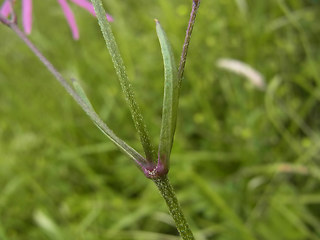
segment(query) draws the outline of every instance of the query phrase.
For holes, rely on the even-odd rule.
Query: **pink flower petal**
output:
[[[23,0],[22,3],[22,15],[23,27],[26,34],[30,34],[32,29],[32,0]]]
[[[83,8],[89,12],[94,16],[96,16],[93,5],[88,1],[86,0],[70,0],[74,3]],[[106,17],[109,22],[112,22],[114,20],[111,15],[107,14],[106,13]]]
[[[0,14],[5,17],[7,18],[12,12],[12,8],[10,2],[10,0],[5,0],[0,9]]]
[[[113,22],[114,20],[112,16],[108,14],[106,14],[106,17],[109,22]]]
[[[70,7],[66,1],[67,0],[58,0],[58,2],[60,5],[63,11],[69,25],[72,32],[73,38],[76,40],[80,39],[79,38],[79,33],[77,25],[75,19],[74,15]]]

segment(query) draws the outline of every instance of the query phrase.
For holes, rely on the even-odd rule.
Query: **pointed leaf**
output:
[[[103,133],[113,142],[120,148],[135,161],[135,163],[141,167],[142,165],[146,163],[146,160],[137,152],[132,148],[125,142],[116,136],[110,128],[103,122],[98,118],[100,117],[93,117],[93,118],[90,116],[93,121],[98,128]],[[92,113],[96,116],[98,116],[95,112],[94,108],[93,107],[84,90],[80,84],[76,79],[72,79],[72,81],[74,88],[76,92],[82,100],[88,107]]]
[[[176,124],[178,103],[179,93],[178,76],[173,53],[170,45],[166,35],[158,20],[156,20],[156,27],[157,33],[161,47],[163,58],[165,74],[164,93],[161,128],[160,137],[159,151],[159,155],[160,161],[165,165],[163,166],[168,167],[171,150],[173,142]]]

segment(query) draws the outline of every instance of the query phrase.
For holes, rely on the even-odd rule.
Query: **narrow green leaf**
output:
[[[84,90],[80,84],[76,79],[72,79],[72,82],[75,90],[78,95],[81,99],[87,106],[92,114],[89,115],[95,124],[99,129],[104,134],[121,149],[130,157],[141,167],[141,163],[146,163],[146,160],[137,152],[132,148],[125,142],[116,136],[110,128],[99,118],[94,109]]]
[[[95,10],[102,33],[106,43],[107,47],[112,59],[117,75],[119,79],[122,90],[124,94],[130,110],[135,127],[138,131],[143,148],[146,155],[146,159],[150,162],[151,161],[156,161],[156,159],[150,138],[139,107],[135,99],[134,93],[128,78],[124,64],[122,59],[117,45],[109,23],[106,18],[106,13],[103,7],[101,0],[91,0]]]
[[[176,124],[178,103],[179,95],[179,88],[177,71],[172,50],[168,40],[165,33],[158,20],[156,20],[156,28],[158,37],[160,44],[163,57],[164,67],[165,73],[164,94],[162,116],[161,130],[160,134],[159,153],[160,158],[165,167],[168,167],[169,160],[174,136]]]
[[[98,122],[94,121],[95,124],[101,131],[103,133],[113,142],[125,153],[131,158],[135,161],[136,165],[141,168],[144,163],[145,165],[148,161],[141,156],[136,150],[131,147],[125,142],[113,133],[113,131],[103,122],[99,120]]]
[[[212,187],[200,176],[196,173],[195,172],[191,172],[189,176],[188,176],[196,185],[199,190],[199,193],[203,195],[205,197],[210,201],[212,202],[212,206],[215,206],[225,219],[227,219],[232,225],[235,228],[241,233],[240,239],[253,240],[257,239],[252,235],[252,234],[250,230],[245,224],[242,220],[233,210],[230,206],[221,195],[223,195],[222,194],[212,189]]]

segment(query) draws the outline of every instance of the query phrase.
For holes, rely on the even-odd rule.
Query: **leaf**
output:
[[[170,45],[166,35],[158,20],[156,20],[156,27],[157,33],[161,48],[163,58],[165,74],[164,93],[163,103],[162,118],[160,137],[159,150],[159,157],[165,167],[168,167],[170,155],[172,147],[176,124],[178,104],[179,95],[179,91],[178,76],[173,53]]]
[[[95,124],[100,130],[102,132],[113,142],[124,152],[135,161],[136,164],[140,167],[141,167],[148,162],[148,161],[141,156],[136,150],[131,147],[125,142],[113,133],[113,131],[109,128],[99,119],[99,121],[98,122],[94,121]]]
[[[85,92],[78,81],[76,79],[72,79],[73,85],[76,92],[84,103],[86,104],[89,109],[90,109],[91,115],[89,115],[95,124],[99,129],[104,134],[121,149],[128,155],[140,166],[142,165],[140,164],[146,163],[146,160],[137,152],[132,148],[125,142],[116,136],[110,128],[99,118]]]
[[[124,64],[117,45],[109,23],[106,18],[106,13],[103,7],[101,0],[91,0],[94,7],[99,24],[109,52],[111,56],[122,90],[125,95],[125,98],[129,106],[129,107],[135,127],[137,130],[140,137],[140,140],[146,155],[146,159],[150,162],[156,160],[154,152],[148,132],[145,124],[139,107],[135,99],[134,93],[128,78]]]

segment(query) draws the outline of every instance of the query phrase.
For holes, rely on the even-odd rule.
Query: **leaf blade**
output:
[[[160,44],[163,58],[165,74],[164,93],[162,114],[162,118],[160,134],[159,153],[159,159],[166,168],[168,168],[171,151],[173,143],[174,136],[176,125],[178,104],[179,94],[179,88],[178,75],[175,63],[174,56],[170,44],[166,35],[158,20],[156,20],[156,28],[157,34]]]
[[[90,116],[93,121],[100,131],[104,134],[116,145],[124,152],[135,161],[135,163],[141,167],[143,163],[146,163],[146,160],[135,150],[131,147],[125,142],[114,134],[114,132],[98,117],[92,117]],[[77,80],[73,78],[72,81],[75,90],[78,95],[87,106],[94,115],[98,116],[95,111],[91,103],[84,90],[80,84]]]

